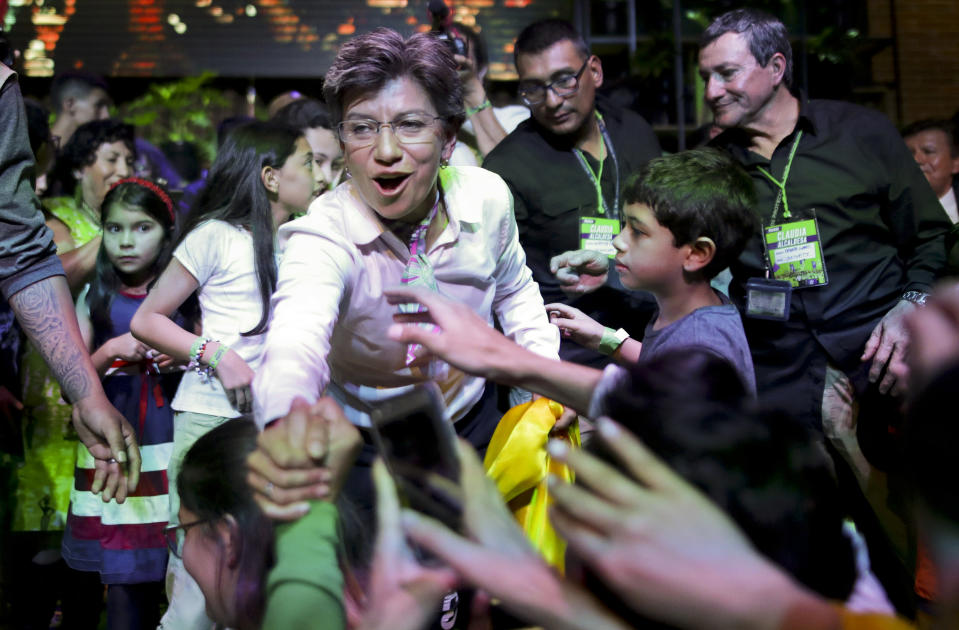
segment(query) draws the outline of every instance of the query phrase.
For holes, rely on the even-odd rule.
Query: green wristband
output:
[[[215,371],[222,357],[231,349],[224,344],[220,344],[219,346],[209,361],[208,366],[211,371]]]
[[[475,107],[467,107],[465,114],[467,118],[470,118],[477,113],[493,106],[488,98]]]
[[[606,326],[599,344],[598,350],[601,354],[608,355],[612,355],[630,336],[624,329],[614,330]]]

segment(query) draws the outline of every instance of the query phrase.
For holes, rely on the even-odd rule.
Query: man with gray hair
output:
[[[757,374],[759,397],[792,411],[822,433],[849,466],[866,495],[887,482],[862,455],[871,445],[862,439],[871,427],[860,427],[857,440],[857,415],[879,424],[876,434],[888,436],[884,418],[872,412],[894,410],[900,406],[888,397],[903,391],[908,337],[902,320],[905,314],[921,305],[945,262],[944,238],[949,222],[894,126],[883,114],[847,103],[807,99],[791,91],[792,56],[786,30],[779,20],[758,10],[738,9],[720,16],[703,32],[698,69],[705,83],[705,100],[722,132],[711,142],[740,160],[754,180],[758,199],[755,210],[763,226],[732,268],[731,298],[741,308]],[[870,452],[870,461],[877,462],[884,449]]]

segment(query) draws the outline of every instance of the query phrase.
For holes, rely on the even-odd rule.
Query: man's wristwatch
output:
[[[901,297],[901,300],[909,301],[919,306],[924,306],[929,296],[929,293],[914,290],[905,292]]]
[[[605,327],[598,349],[601,354],[608,355],[612,355],[630,336],[628,332],[621,328],[617,330]]]

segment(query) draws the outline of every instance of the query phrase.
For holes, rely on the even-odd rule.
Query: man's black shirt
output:
[[[815,100],[801,103],[797,128],[778,145],[770,161],[748,150],[750,140],[741,129],[729,129],[715,138],[711,144],[726,149],[747,168],[755,184],[758,199],[755,213],[768,227],[779,190],[757,167],[762,167],[781,180],[797,131],[803,131],[786,185],[792,221],[817,218],[828,285],[794,290],[789,322],[781,323],[743,318],[753,355],[761,394],[763,389],[792,387],[798,404],[811,405],[818,416],[818,400],[811,400],[799,395],[799,381],[824,372],[825,358],[850,374],[862,371],[860,359],[867,338],[882,317],[908,289],[928,291],[945,263],[944,236],[949,227],[948,218],[894,126],[880,113],[847,103]],[[731,298],[742,310],[747,279],[765,275],[762,236],[758,232],[732,268]],[[781,209],[776,223],[784,222]]]
[[[553,135],[531,118],[522,123],[486,157],[483,166],[501,176],[512,191],[520,241],[526,253],[527,261],[546,303],[561,302],[573,305],[605,325],[615,328],[624,327],[638,338],[655,306],[648,294],[629,293],[622,286],[612,269],[606,286],[588,295],[572,300],[562,292],[556,279],[549,269],[549,262],[552,257],[567,251],[579,249],[580,217],[598,216],[596,188],[574,152],[571,138]],[[596,107],[602,115],[617,158],[620,190],[624,189],[627,178],[651,159],[661,154],[659,143],[650,125],[638,114],[617,108],[598,98]],[[613,213],[617,173],[612,157],[607,157],[603,166],[601,181],[603,196]],[[565,341],[560,355],[576,361],[597,364],[597,355],[584,349],[576,351]],[[599,162],[583,152],[594,174],[599,168]],[[621,207],[613,218],[621,220]]]

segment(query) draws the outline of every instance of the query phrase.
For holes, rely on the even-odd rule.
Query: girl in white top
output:
[[[310,147],[300,132],[279,124],[255,122],[234,129],[220,150],[206,186],[188,217],[170,262],[131,321],[131,331],[136,338],[151,347],[190,364],[173,401],[174,417],[174,445],[168,475],[170,491],[170,523],[176,525],[179,501],[175,488],[178,469],[187,450],[200,436],[230,418],[248,414],[252,408],[251,382],[260,362],[265,335],[270,319],[270,296],[276,285],[275,232],[294,213],[303,212],[315,195],[320,174],[315,167]],[[174,555],[167,570],[170,607],[160,627],[190,628],[209,627],[201,592]],[[194,291],[198,293],[203,335],[182,329],[169,317]]]

